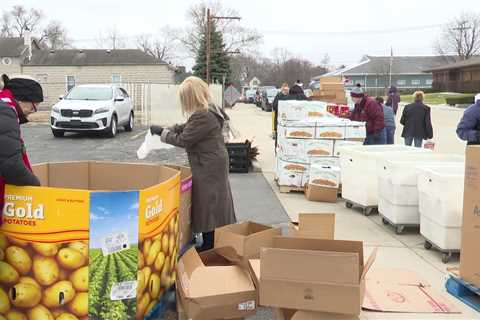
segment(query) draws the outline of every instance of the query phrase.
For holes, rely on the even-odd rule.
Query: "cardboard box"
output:
[[[326,187],[319,186],[317,185],[307,184],[305,191],[305,195],[307,199],[307,200],[312,201],[319,202],[336,203],[338,200],[338,187],[337,189]]]
[[[311,165],[325,166],[334,167],[340,167],[340,158],[336,157],[313,157],[309,159],[310,166]]]
[[[261,263],[260,274],[260,303],[265,306],[292,309],[356,315],[360,314],[365,290],[365,276],[375,260],[376,251],[371,255],[365,265],[363,261],[363,242],[313,239],[287,237],[277,237],[273,248],[262,248],[260,258]]]
[[[181,303],[189,319],[201,320],[218,319],[230,319],[247,317],[256,314],[256,296],[254,284],[248,272],[238,265],[240,261],[236,258],[232,248],[219,248],[198,254],[195,248],[190,248],[179,260],[177,267],[177,288]]]
[[[343,85],[343,77],[341,76],[323,76],[319,78],[320,84],[333,83],[342,83]]]
[[[337,93],[338,92],[343,92],[343,96],[344,94],[345,96],[344,85],[342,82],[338,82],[336,83],[333,82],[329,83],[321,83],[321,90],[324,91]]]
[[[346,133],[346,122],[340,119],[337,120],[321,122],[317,123],[315,138],[320,139],[331,139],[335,140],[338,139],[342,140],[345,139]]]
[[[41,285],[38,294],[45,297],[45,293],[61,286],[76,293],[65,297],[61,304],[58,298],[49,301],[43,314],[53,319],[52,312],[72,312],[71,306],[74,302],[77,307],[74,312],[78,318],[88,317],[92,319],[123,318],[127,319],[142,318],[155,306],[155,302],[162,298],[163,292],[172,286],[175,280],[174,271],[178,249],[178,216],[180,189],[180,172],[160,165],[97,162],[43,163],[33,168],[42,183],[42,187],[26,187],[6,186],[4,207],[0,236],[6,248],[15,248],[29,263],[22,264],[11,262],[10,268],[16,280],[1,284],[1,292],[11,292],[11,288],[18,284],[18,271],[24,276],[33,278]],[[47,277],[33,270],[43,261],[48,263]],[[21,310],[27,313],[40,304],[38,300]],[[163,268],[155,268],[158,256]],[[60,282],[74,277],[80,281]]]
[[[423,280],[414,272],[402,269],[382,269],[378,268],[371,271],[368,275],[366,281],[366,289],[365,298],[363,302],[363,308],[367,310],[382,312],[415,313],[459,313],[458,309],[448,300],[444,293],[441,293],[431,287],[427,282]]]
[[[253,222],[243,222],[241,223],[228,225],[215,230],[215,248],[226,247],[231,247],[235,249],[236,253],[242,260],[245,266],[248,266],[248,259],[259,258],[261,247],[272,247],[275,237],[281,235],[281,228],[275,228]]]
[[[307,119],[309,110],[308,105],[308,101],[279,101],[278,108],[278,115],[279,123],[284,123],[292,121],[301,121]]]
[[[358,122],[352,121],[346,124],[346,131],[345,138],[348,139],[358,139],[362,141],[366,138],[366,127],[365,123],[361,122]]]
[[[462,233],[461,250],[460,261],[460,275],[464,280],[473,284],[480,288],[480,257],[479,253],[480,233],[480,146],[468,146],[466,150],[466,165],[465,176],[464,203]]]
[[[179,241],[180,249],[182,250],[188,245],[192,242],[192,236],[193,236],[191,224],[192,191],[192,176],[191,169],[185,166],[171,165],[166,166],[174,169],[180,171],[181,175],[180,198],[179,221]]]
[[[303,187],[305,182],[307,179],[309,171],[309,164],[292,162],[283,160],[277,157],[277,174],[278,184],[282,186],[299,187]]]
[[[331,213],[300,213],[298,216],[298,222],[293,223],[296,227],[288,229],[288,236],[295,237],[315,239],[324,239],[333,240],[335,231],[335,214]]]
[[[334,144],[334,140],[306,140],[304,144],[304,158],[308,159],[312,157],[328,157],[333,155]]]
[[[278,148],[277,152],[279,157],[286,160],[297,161],[307,162],[306,154],[305,149],[305,142],[310,140],[298,139],[294,139],[282,138],[278,140]]]
[[[305,139],[311,139],[315,138],[315,126],[316,126],[315,122],[305,121],[298,121],[287,124],[279,124],[278,129],[279,138],[284,138]]]
[[[363,145],[363,140],[365,139],[362,139],[362,141],[358,141],[342,140],[335,140],[334,147],[334,151],[333,155],[336,157],[340,157],[341,153],[341,148],[344,147],[355,146],[359,146]]]
[[[310,168],[309,181],[309,185],[320,186],[320,187],[331,188],[338,190],[340,183],[341,175],[341,171],[339,167],[335,167],[318,165],[311,165]]]

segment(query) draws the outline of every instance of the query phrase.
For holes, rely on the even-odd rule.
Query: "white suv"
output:
[[[115,137],[119,126],[123,126],[126,131],[132,131],[134,124],[134,114],[131,100],[126,90],[116,85],[80,85],[71,89],[69,93],[53,106],[51,113],[51,126],[52,132],[55,137],[63,137],[65,132],[85,132],[92,131],[105,133],[109,137]]]

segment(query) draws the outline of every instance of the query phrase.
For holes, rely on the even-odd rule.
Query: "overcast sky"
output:
[[[434,0],[409,0],[395,1],[373,0],[297,0],[293,1],[265,0],[222,0],[223,5],[238,11],[244,25],[256,29],[265,36],[260,49],[261,53],[268,56],[275,47],[284,47],[295,54],[319,63],[327,52],[330,56],[333,64],[355,64],[364,54],[377,55],[389,55],[391,45],[395,55],[428,55],[433,53],[433,43],[441,30],[439,26],[463,11],[471,12],[478,8],[478,0],[458,0],[454,1]],[[186,25],[186,8],[199,1],[175,0],[141,0],[131,1],[107,0],[58,1],[54,0],[24,0],[20,1],[2,0],[2,9],[18,4],[41,9],[48,18],[61,21],[66,27],[70,37],[76,40],[75,45],[79,47],[91,47],[96,45],[95,39],[99,33],[114,25],[122,35],[133,36],[144,33],[156,33],[163,26],[181,27]]]

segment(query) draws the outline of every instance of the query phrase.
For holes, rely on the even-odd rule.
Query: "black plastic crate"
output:
[[[251,166],[251,162],[249,158],[251,145],[248,141],[244,143],[227,143],[227,149],[229,154],[230,172],[235,173],[248,173]]]

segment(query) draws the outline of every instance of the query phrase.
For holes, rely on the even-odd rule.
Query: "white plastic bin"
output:
[[[420,224],[419,209],[417,205],[396,205],[392,203],[388,200],[380,196],[379,199],[378,209],[382,216],[388,219],[388,221],[396,225],[400,225],[404,226],[406,225],[413,226],[417,226]]]
[[[457,166],[455,167],[435,167],[424,170],[418,177],[419,199],[419,208],[421,219],[420,232],[428,241],[443,250],[460,250],[462,218],[463,213],[464,175],[464,166]]]
[[[377,166],[377,160],[381,158],[384,159],[395,159],[399,154],[414,153],[431,153],[431,151],[426,149],[410,147],[402,145],[380,145],[376,146],[347,146],[340,148],[340,160],[342,172],[342,197],[347,200],[365,207],[378,206],[378,189]]]

